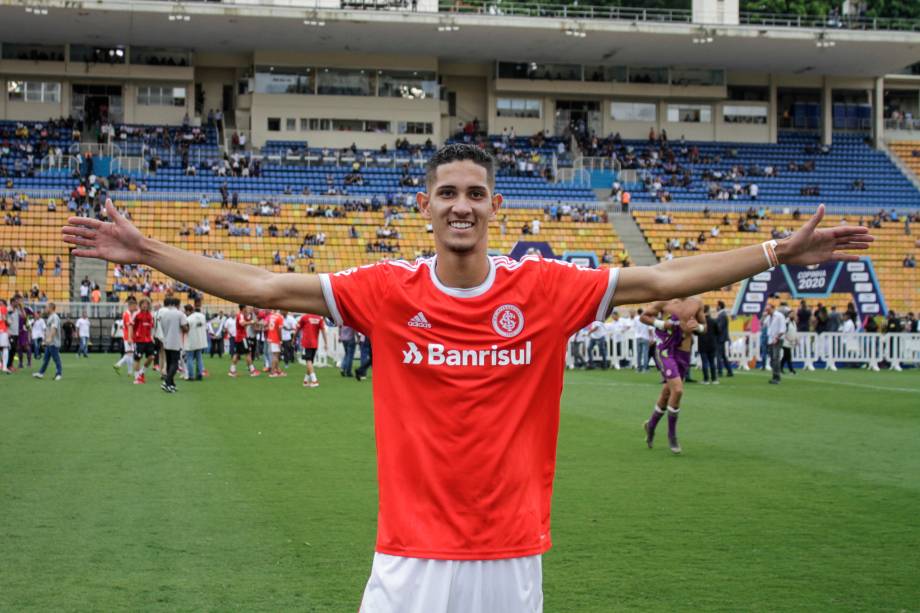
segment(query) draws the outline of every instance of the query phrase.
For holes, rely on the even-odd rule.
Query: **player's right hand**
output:
[[[699,323],[695,318],[680,320],[680,325],[681,329],[686,336],[693,333],[698,329]]]
[[[103,259],[121,264],[133,264],[142,262],[144,238],[140,231],[117,211],[111,200],[107,199],[104,205],[109,222],[104,222],[97,219],[85,217],[69,217],[67,225],[62,228],[62,237],[65,242],[78,247],[71,252],[76,256]]]

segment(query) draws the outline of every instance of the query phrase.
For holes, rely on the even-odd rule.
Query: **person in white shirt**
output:
[[[538,219],[533,219],[531,223],[531,234],[536,235],[540,234],[541,225],[541,221]]]
[[[798,335],[796,321],[797,316],[795,311],[789,311],[786,321],[786,331],[783,337],[782,343],[783,347],[783,356],[781,364],[781,371],[788,367],[791,374],[796,375],[792,360],[792,352],[798,341]]]
[[[633,328],[635,332],[636,346],[636,368],[637,372],[648,372],[650,340],[652,333],[652,326],[647,325],[641,321],[641,317],[643,310],[640,308],[633,323]]]
[[[77,356],[88,358],[88,345],[90,334],[90,323],[87,312],[83,311],[82,315],[75,323],[79,339],[79,344]]]
[[[182,347],[182,334],[189,331],[188,319],[185,314],[178,310],[179,299],[171,296],[164,299],[164,307],[157,311],[157,328],[161,334],[163,351],[165,355],[165,369],[161,364],[161,371],[165,371],[161,389],[168,393],[173,393],[177,391],[175,384],[175,376],[178,369],[180,354]]]
[[[224,322],[223,326],[229,347],[226,347],[227,352],[233,355],[235,350],[233,346],[236,332],[236,326],[235,317],[229,315]]]
[[[281,331],[282,345],[282,359],[287,366],[294,361],[294,346],[293,342],[296,329],[297,329],[297,319],[292,313],[288,313],[284,320],[283,326]]]
[[[601,362],[604,369],[608,368],[607,335],[607,330],[604,321],[593,321],[588,328],[589,341],[587,357],[588,369],[594,368],[594,348],[597,347],[601,358]]]
[[[840,331],[842,334],[842,345],[844,350],[848,355],[854,353],[858,350],[857,328],[856,323],[849,312],[843,312],[843,324]]]
[[[31,325],[32,354],[37,358],[43,354],[43,345],[45,334],[46,324],[44,319],[40,315],[36,315],[33,319]]]
[[[783,339],[786,333],[786,318],[780,310],[775,308],[772,304],[768,304],[766,308],[766,314],[767,336],[770,353],[770,358],[772,373],[771,384],[776,384],[780,383],[781,377],[781,370]]]
[[[203,357],[203,352],[208,346],[208,325],[204,314],[200,312],[200,307],[194,307],[190,304],[186,304],[184,308],[187,319],[188,329],[184,344],[186,363],[186,372],[188,381],[201,381],[205,372]]]

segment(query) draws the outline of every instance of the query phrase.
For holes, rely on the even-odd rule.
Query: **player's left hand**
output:
[[[822,203],[810,220],[788,238],[777,242],[776,254],[781,264],[811,265],[829,261],[857,261],[860,256],[842,252],[849,250],[867,250],[874,240],[867,227],[859,226],[840,226],[829,228],[817,229],[826,212]]]

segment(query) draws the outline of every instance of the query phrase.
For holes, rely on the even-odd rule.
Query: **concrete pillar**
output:
[[[874,95],[872,99],[872,139],[876,149],[884,149],[884,77],[876,77],[874,84]]]
[[[739,7],[739,0],[692,0],[692,20],[694,24],[717,25],[738,25],[740,20]]]
[[[768,139],[770,143],[778,143],[778,126],[779,118],[777,81],[774,75],[770,73],[768,85],[769,91],[768,98],[769,104],[768,127],[769,134]]]
[[[821,133],[821,143],[828,146],[832,144],[833,120],[833,114],[832,91],[829,78],[824,75],[823,80],[821,103],[822,116]]]

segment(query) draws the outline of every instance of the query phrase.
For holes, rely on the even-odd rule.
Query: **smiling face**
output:
[[[431,221],[436,247],[439,252],[448,251],[458,254],[486,252],[488,239],[488,224],[500,207],[503,197],[499,194],[493,194],[489,174],[485,167],[470,160],[462,160],[439,165],[429,179],[427,193],[418,193],[417,198],[418,206],[423,216]]]

